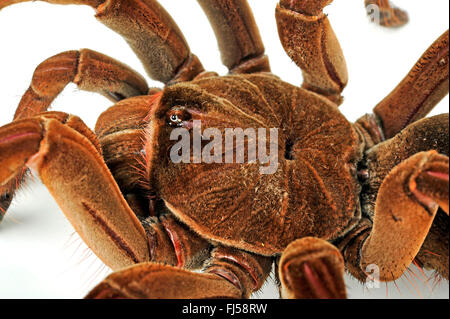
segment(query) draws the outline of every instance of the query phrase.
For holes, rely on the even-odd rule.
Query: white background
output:
[[[90,253],[43,187],[36,182],[28,185],[27,189],[18,195],[0,228],[0,298],[80,298],[110,271]],[[349,66],[350,82],[344,93],[345,101],[340,110],[352,121],[367,113],[396,86],[430,44],[448,28],[448,16],[449,2],[445,0],[397,0],[396,4],[408,10],[412,22],[400,30],[389,30],[372,25],[368,22],[362,0],[338,0],[325,9],[341,42]],[[35,67],[46,58],[63,51],[84,48],[88,48],[107,54],[128,64],[143,74],[143,69],[138,60],[120,37],[96,21],[91,8],[82,6],[59,6],[37,2],[16,5],[0,11],[0,126],[10,121],[22,95],[27,88]],[[195,0],[162,0],[160,1],[173,16],[184,32],[193,52],[198,55],[206,68],[225,74],[226,70],[221,64],[215,39],[206,19]],[[413,268],[416,275],[410,274],[397,281],[398,288],[393,284],[383,285],[378,289],[368,290],[351,278],[347,278],[350,298],[449,298],[448,283],[444,282],[433,288],[433,280],[427,282],[418,270]],[[276,0],[249,0],[255,14],[274,72],[290,83],[301,84],[301,73],[285,54],[278,40],[274,15]],[[112,104],[101,96],[80,91],[70,84],[60,97],[53,103],[53,109],[79,115],[92,129],[98,115]],[[277,294],[271,281],[257,297],[276,298]],[[448,112],[448,97],[431,114]],[[148,79],[150,85],[161,86],[152,82]]]

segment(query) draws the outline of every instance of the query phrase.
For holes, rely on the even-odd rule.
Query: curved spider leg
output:
[[[377,197],[375,209],[374,224],[369,236],[363,243],[361,248],[360,263],[362,270],[371,265],[376,265],[379,270],[379,281],[393,281],[401,276],[417,255],[431,227],[435,216],[440,206],[448,215],[449,211],[448,203],[449,199],[449,158],[434,151],[418,153],[404,161],[393,169],[384,180],[381,186]]]
[[[107,56],[91,50],[84,49],[79,51],[69,51],[58,54],[41,63],[36,69],[30,86],[23,96],[16,111],[14,118],[16,120],[31,117],[46,111],[52,102],[68,83],[73,82],[81,89],[100,93],[114,101],[138,95],[148,94],[148,87],[144,78],[127,66]],[[11,203],[14,194],[24,181],[27,169],[18,170],[18,175],[6,185],[0,187],[0,207],[3,215]]]
[[[376,23],[382,26],[395,28],[396,27],[400,27],[406,24],[409,20],[408,14],[404,11],[396,7],[392,7],[389,0],[365,0],[365,4],[367,11],[368,15],[371,16],[371,20]]]
[[[8,178],[9,181],[2,181],[0,178],[0,223],[6,213],[13,199],[16,192],[21,186],[29,169],[24,165],[20,168],[15,169],[16,175]],[[64,113],[58,112],[46,112],[39,115],[45,119],[55,119],[64,123],[68,126],[78,131],[85,136],[89,138],[90,142],[94,145],[97,151],[101,154],[102,150],[93,132],[86,127],[85,126],[78,117],[68,117]]]
[[[93,7],[96,11],[96,18],[105,25],[122,36],[127,42],[141,61],[145,69],[151,78],[166,84],[175,82],[192,80],[195,76],[204,71],[202,64],[196,56],[191,53],[188,45],[181,31],[171,17],[156,0],[40,0],[57,4],[84,4]],[[8,5],[31,0],[10,0],[0,5],[0,10]]]
[[[362,209],[371,221],[381,208],[376,208],[380,196],[381,188],[387,178],[396,167],[402,165],[411,170],[407,163],[411,157],[421,152],[434,151],[447,156],[449,155],[449,114],[443,114],[432,117],[422,119],[408,126],[394,137],[376,145],[367,151],[366,156],[368,179],[364,182],[361,196],[362,204]],[[444,211],[448,205],[448,198],[439,209],[434,220],[431,218],[432,225],[421,247],[419,244],[420,251],[415,255],[411,251],[411,259],[416,258],[419,264],[429,269],[435,269],[443,277],[448,278],[449,260],[449,250],[448,217]],[[347,268],[358,279],[365,280],[365,275],[360,266],[360,249],[372,228],[372,222],[366,220],[354,230],[354,234],[348,234],[349,242],[341,244],[346,247],[342,249],[347,263]],[[396,199],[393,205],[403,197],[408,197],[401,189],[396,191],[385,186],[385,197]],[[448,184],[439,186],[442,192],[447,187],[447,198],[448,196]],[[413,216],[422,214],[415,209],[410,212]],[[405,182],[404,188],[408,194],[412,192],[408,190],[409,185]],[[392,194],[400,191],[400,195],[392,196]],[[395,206],[392,211],[402,208]],[[388,213],[380,212],[381,216]],[[389,206],[388,202],[383,207]],[[408,246],[409,242],[404,244]]]
[[[14,176],[9,178],[9,182],[7,181],[0,182],[0,222],[1,222],[9,207],[17,189],[20,187],[25,178],[27,169],[25,165],[21,168],[15,170],[19,172]],[[76,117],[71,117],[67,120],[67,116],[62,113],[58,112],[47,112],[42,114],[42,118],[52,118],[56,119],[60,121],[65,121],[67,125],[80,132],[82,134],[88,137],[95,147],[101,154],[101,148],[92,132],[90,130],[79,124],[80,120]]]
[[[432,109],[437,104],[449,93],[449,30],[439,37],[428,49],[419,60],[409,73],[391,93],[374,108],[374,112],[380,121],[387,139],[394,136],[408,125],[426,116]]]
[[[47,59],[38,66],[35,71],[30,86],[22,98],[16,111],[14,119],[21,119],[33,116],[46,111],[50,105],[57,96],[71,82],[75,83],[79,89],[99,93],[111,100],[115,102],[127,98],[139,95],[144,95],[148,93],[148,87],[144,78],[136,72],[125,65],[103,54],[87,49],[83,49],[79,51],[71,51],[63,52]]]
[[[281,42],[286,52],[295,63],[302,69],[304,81],[303,88],[307,89],[322,95],[339,105],[343,100],[341,94],[348,81],[348,74],[347,67],[343,53],[337,38],[331,26],[327,17],[322,11],[324,7],[332,2],[332,0],[281,0],[276,9],[276,18],[278,26],[278,30]]]
[[[377,145],[367,152],[368,169],[370,177],[367,184],[364,186],[365,191],[362,197],[364,204],[363,210],[373,216],[375,202],[380,188],[383,181],[393,168],[417,153],[426,151],[435,150],[440,154],[449,155],[449,114],[442,114],[436,116],[420,120],[408,126],[393,138]],[[449,239],[448,228],[448,218],[443,209],[446,203],[443,203],[443,207],[440,208],[429,232],[416,258],[419,263],[428,269],[433,269],[437,270],[439,274],[448,279],[449,260],[448,258],[449,252],[448,243]]]
[[[282,297],[288,299],[342,299],[346,298],[346,289],[344,279],[345,266],[343,257],[337,248],[331,244],[321,239],[310,237],[306,237],[292,242],[284,251],[278,263],[278,273],[281,283],[280,293]]]
[[[94,135],[79,118],[71,116],[50,118],[44,114],[36,117],[16,121],[0,128],[0,178],[1,184],[5,183],[25,165],[35,171],[78,233],[92,250],[109,266],[116,269],[133,263],[150,260],[146,232],[123,198],[118,187],[100,156],[98,143]],[[85,134],[79,132],[91,132]]]
[[[35,170],[79,235],[100,259],[108,266],[115,270],[141,262],[163,262],[188,268],[198,268],[208,255],[210,244],[179,223],[171,216],[163,215],[139,220],[130,208],[101,156],[101,147],[95,135],[78,117],[59,112],[48,112],[35,117],[16,121],[0,128],[0,185],[5,183],[16,174],[16,170],[25,165]]]
[[[219,246],[213,250],[211,258],[207,263],[203,273],[195,273],[186,270],[165,265],[146,263],[136,265],[110,275],[87,295],[87,299],[116,298],[182,299],[239,298],[248,298],[251,293],[260,289],[271,270],[272,258],[259,256],[234,249]]]
[[[270,72],[270,67],[268,57],[264,54],[265,50],[263,43],[251,9],[246,0],[226,0],[222,1],[210,0],[197,0],[206,14],[212,26],[217,38],[223,64],[229,69],[230,73],[241,73]]]

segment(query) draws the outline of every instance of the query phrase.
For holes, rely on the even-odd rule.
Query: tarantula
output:
[[[364,282],[376,265],[380,281],[390,281],[400,277],[413,259],[448,279],[448,200],[449,196],[448,131],[448,114],[425,118],[428,113],[448,92],[448,30],[433,43],[402,82],[368,114],[352,125],[338,110],[347,81],[346,64],[339,43],[323,10],[332,0],[281,0],[275,11],[281,41],[287,53],[303,72],[304,82],[301,88],[284,82],[271,73],[269,62],[250,8],[245,0],[198,0],[214,28],[224,63],[231,72],[226,77],[205,71],[200,61],[190,50],[181,32],[166,11],[154,0],[52,0],[47,2],[86,4],[95,8],[100,21],[123,36],[140,59],[151,77],[166,84],[164,89],[149,89],[143,78],[124,64],[91,50],[71,51],[58,54],[39,65],[11,123],[0,128],[0,206],[5,213],[25,171],[28,167],[37,173],[78,233],[99,258],[115,271],[88,294],[87,298],[243,298],[260,289],[275,262],[282,298],[345,298],[344,270]],[[170,136],[181,128],[195,141],[196,122],[225,136],[226,129],[276,129],[279,136],[268,144],[276,147],[276,154],[267,162],[250,161],[256,150],[249,146],[266,138],[245,134],[233,144],[232,150],[245,150],[245,163],[223,162],[228,152],[218,152],[218,162],[194,161],[195,152],[189,153],[185,162],[174,162],[170,154],[177,141]],[[46,112],[50,104],[70,81],[83,89],[100,93],[118,102],[99,117],[94,134],[78,117],[60,112]],[[261,175],[261,164],[275,164],[276,171]],[[201,134],[201,144],[207,141],[205,130]],[[0,8],[21,0],[3,2]],[[191,271],[203,268],[202,274]]]

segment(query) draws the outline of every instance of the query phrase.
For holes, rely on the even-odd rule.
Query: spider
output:
[[[150,90],[151,95],[125,99],[129,96],[148,93],[140,77],[126,67],[92,51],[68,52],[49,59],[38,68],[31,87],[18,108],[16,121],[0,129],[2,178],[6,182],[6,194],[11,195],[17,179],[11,170],[21,171],[24,164],[35,169],[89,246],[112,268],[121,270],[111,276],[90,293],[88,297],[247,297],[262,285],[274,260],[279,270],[282,296],[287,297],[345,297],[342,276],[344,267],[362,281],[366,278],[365,265],[375,264],[380,267],[382,280],[396,279],[415,256],[427,267],[436,268],[444,277],[448,267],[444,261],[420,256],[423,241],[439,250],[443,239],[436,226],[427,234],[436,213],[445,226],[448,197],[448,159],[441,154],[448,154],[446,115],[422,120],[431,107],[421,109],[414,121],[403,113],[392,115],[390,99],[397,98],[402,91],[416,89],[408,83],[401,85],[375,109],[378,117],[367,115],[352,125],[343,119],[336,107],[342,101],[341,92],[346,83],[344,61],[337,42],[329,28],[324,34],[326,48],[333,48],[327,65],[342,72],[333,75],[315,68],[322,63],[319,47],[306,44],[315,42],[292,38],[291,26],[300,27],[307,17],[301,2],[281,3],[278,9],[280,36],[287,51],[303,69],[305,81],[302,90],[288,84],[271,75],[264,53],[230,55],[234,62],[227,64],[227,54],[233,51],[233,41],[244,48],[248,45],[257,51],[259,39],[256,29],[251,28],[242,34],[231,32],[218,21],[239,15],[245,25],[254,25],[246,2],[234,1],[233,6],[216,10],[211,2],[201,1],[217,31],[223,58],[232,75],[221,77],[203,70],[195,57],[187,60],[195,67],[173,67],[176,76],[165,81],[163,73],[153,77],[169,83],[162,93]],[[215,192],[234,170],[204,165],[176,167],[166,160],[165,146],[169,147],[168,134],[173,129],[170,120],[175,113],[187,122],[198,116],[208,126],[223,128],[225,124],[240,127],[250,126],[238,113],[224,114],[237,110],[227,108],[223,99],[255,117],[260,122],[280,127],[283,134],[280,155],[283,167],[273,176],[252,175],[252,168],[236,175],[239,181],[229,181],[232,189],[245,195],[249,182],[261,181],[254,194],[273,201],[269,204],[261,200],[247,207],[258,222],[241,223],[244,214],[232,206],[246,203]],[[114,99],[123,99],[100,117],[96,131],[99,141],[78,118],[57,112],[37,114],[45,110],[54,97],[33,99],[33,90],[39,87],[39,75],[44,74],[44,89],[50,80],[61,80],[57,73],[45,78],[46,67],[70,76],[70,64],[59,65],[73,60],[90,68],[84,74],[91,76],[84,81],[80,70],[78,83],[81,88],[94,89]],[[401,111],[423,106],[423,99],[431,97],[432,105],[448,92],[448,36],[446,32],[425,54],[416,67],[426,73],[432,95],[408,97]],[[306,189],[292,197],[290,187],[275,187],[289,166],[301,162],[318,164],[312,168],[327,182],[323,194]],[[422,188],[404,189],[406,172],[416,174],[430,172],[432,188],[425,188],[425,197],[421,197]],[[306,143],[308,134],[314,131],[315,124],[318,131],[325,130],[311,146],[326,147],[329,158],[316,157],[305,160],[309,150],[297,142]],[[287,202],[286,219],[273,219],[273,227],[287,227],[296,234],[265,231],[258,227],[267,227],[258,205],[271,217],[283,212],[282,202]],[[128,168],[140,166],[135,155],[142,151],[141,130],[148,130],[145,152],[147,183],[139,173]],[[45,148],[51,145],[53,136],[59,141],[64,140],[64,134],[71,134],[69,140],[80,142],[82,155],[68,146],[67,152],[61,151],[65,144],[59,144],[55,154]],[[389,226],[390,220],[381,217],[379,206],[397,204],[400,216],[392,215],[396,232],[375,231]],[[419,236],[412,236],[404,219],[412,218],[410,211],[429,215],[420,228]],[[170,22],[166,27],[175,28],[164,12],[151,1],[126,3],[146,4],[145,10]],[[212,231],[222,216],[232,220],[236,212],[240,217],[217,234]],[[302,171],[306,186],[323,190],[303,166]],[[43,169],[51,153],[64,167]],[[318,27],[328,20],[320,13],[327,1],[317,5]],[[175,41],[166,49],[171,55],[185,44]],[[402,139],[420,141],[429,133],[426,145],[402,143]],[[401,199],[400,203],[380,200],[394,192]],[[334,211],[325,218],[311,212],[325,208]],[[300,206],[306,212],[299,221],[291,216]],[[170,290],[180,281],[193,283],[184,289]],[[210,169],[223,178],[211,180],[205,172]],[[191,173],[203,174],[202,180],[193,185]],[[341,82],[337,90],[322,87],[337,80]],[[379,246],[392,254],[373,253],[370,260],[370,252]],[[192,199],[202,187],[207,187],[204,198]],[[280,102],[284,95],[293,98],[297,96],[297,103]],[[195,274],[186,270],[204,267],[204,274]],[[334,164],[333,177],[326,175],[331,160]],[[305,57],[294,56],[298,51],[305,53],[307,64],[299,63]],[[335,209],[336,204],[346,208],[347,215]],[[404,241],[393,242],[388,236],[393,234]],[[322,196],[331,193],[333,205]],[[399,258],[393,266],[385,258]],[[212,208],[215,199],[225,206]],[[405,243],[413,250],[401,253]],[[368,253],[369,257],[360,259],[360,251]],[[403,118],[413,126],[398,124]],[[318,205],[308,209],[301,202]],[[346,206],[337,199],[341,196],[348,202]],[[239,36],[252,38],[251,43],[242,40]],[[202,216],[200,224],[190,220]],[[80,163],[92,157],[93,163]],[[65,185],[68,177],[75,182]],[[419,79],[425,75],[412,72]],[[435,148],[439,153],[425,152]],[[305,110],[313,112],[309,119]],[[126,76],[118,81],[117,74]],[[92,194],[94,188],[102,194]],[[177,113],[181,104],[184,112]],[[105,164],[98,154],[103,153]],[[190,214],[191,209],[200,215]]]

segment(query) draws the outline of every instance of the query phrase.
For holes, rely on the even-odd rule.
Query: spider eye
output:
[[[183,122],[188,120],[190,119],[190,115],[184,108],[180,107],[175,107],[170,111],[168,112],[167,117],[167,121],[168,125],[175,127],[179,127],[183,125]]]

